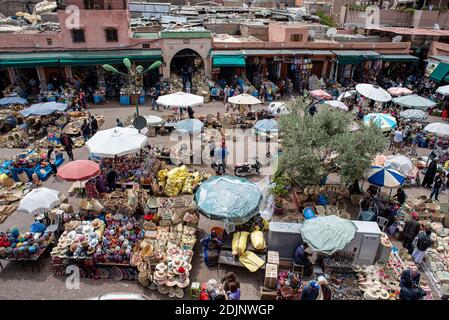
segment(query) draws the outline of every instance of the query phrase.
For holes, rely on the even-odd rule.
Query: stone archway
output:
[[[190,76],[197,74],[204,75],[205,71],[205,64],[203,59],[199,53],[189,48],[185,48],[178,51],[172,58],[170,62],[170,74],[172,75],[176,74],[180,76],[186,73],[190,74]]]

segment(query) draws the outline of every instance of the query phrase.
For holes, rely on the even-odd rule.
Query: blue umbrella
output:
[[[380,187],[394,188],[399,186],[403,184],[406,178],[397,171],[387,167],[379,166],[372,166],[368,173],[368,181],[373,184]]]
[[[258,131],[265,132],[277,132],[278,130],[278,123],[276,120],[272,119],[262,119],[264,120],[260,120],[255,123],[254,128],[255,129]]]
[[[0,99],[0,105],[2,106],[7,105],[20,104],[25,105],[23,104],[28,104],[28,102],[26,99],[16,96],[12,96],[14,97],[7,97]]]
[[[42,116],[51,114],[57,111],[64,111],[67,109],[68,105],[64,103],[50,102],[46,102],[44,103],[40,103],[31,105],[30,107],[19,112],[24,116],[27,117],[31,115]]]
[[[372,123],[383,131],[389,131],[396,127],[397,125],[396,119],[390,115],[381,113],[370,113],[363,118],[364,125],[368,125]]]
[[[177,130],[184,133],[198,133],[202,131],[203,127],[203,123],[200,121],[196,119],[185,119],[176,123],[174,127]]]
[[[205,216],[212,219],[226,222],[229,225],[238,225],[244,223],[257,214],[259,203],[262,198],[262,196],[257,186],[253,183],[246,179],[227,175],[225,176],[215,176],[202,183],[195,194],[195,200],[201,213]]]

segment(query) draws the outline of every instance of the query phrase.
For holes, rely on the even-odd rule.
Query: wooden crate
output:
[[[263,300],[276,300],[277,296],[277,291],[273,290],[268,289],[270,288],[266,288],[262,286],[260,288],[260,299]]]

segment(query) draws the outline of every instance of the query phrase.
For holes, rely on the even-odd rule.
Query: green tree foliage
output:
[[[283,152],[280,158],[279,170],[298,185],[303,186],[319,184],[320,180],[326,177],[332,172],[338,172],[343,183],[351,183],[363,176],[364,171],[369,168],[376,154],[383,151],[387,145],[387,139],[377,127],[360,125],[360,130],[351,131],[351,125],[353,121],[353,116],[347,112],[336,110],[324,110],[319,112],[313,117],[309,115],[307,111],[311,101],[304,97],[298,97],[287,107],[291,110],[289,115],[282,116],[279,123],[282,136]]]

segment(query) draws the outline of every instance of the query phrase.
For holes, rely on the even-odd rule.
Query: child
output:
[[[227,295],[227,300],[240,300],[240,290],[237,283],[234,281],[233,281],[229,283],[229,287],[230,291],[227,292],[226,297]]]

